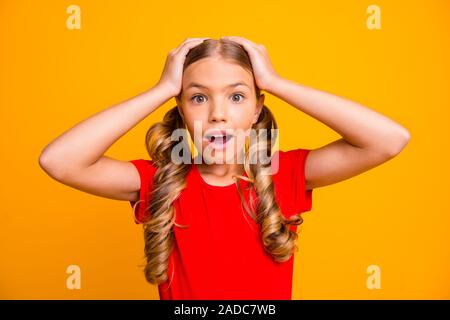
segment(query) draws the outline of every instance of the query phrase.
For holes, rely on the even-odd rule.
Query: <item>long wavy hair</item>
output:
[[[181,141],[172,141],[171,137],[174,130],[187,128],[176,105],[164,115],[162,122],[155,123],[149,129],[146,135],[146,148],[157,169],[154,177],[152,199],[146,211],[150,213],[143,223],[146,261],[144,272],[147,282],[154,284],[160,284],[167,280],[169,258],[174,244],[174,225],[183,228],[188,227],[180,225],[175,222],[176,215],[174,202],[186,186],[186,178],[192,165],[183,163],[177,164],[171,161],[172,149]],[[283,216],[275,199],[275,195],[271,172],[271,163],[263,164],[258,161],[261,155],[272,156],[272,129],[278,128],[273,115],[267,106],[263,105],[257,121],[251,128],[256,131],[257,142],[250,145],[245,145],[244,167],[247,177],[239,175],[235,176],[235,181],[243,208],[252,219],[260,225],[261,237],[265,251],[269,253],[276,262],[283,262],[288,260],[295,251],[299,251],[296,242],[298,235],[288,225],[301,225],[303,220],[300,214],[293,215],[288,219]],[[235,42],[223,39],[218,40],[208,39],[190,50],[185,59],[184,68],[201,59],[216,55],[241,66],[253,74],[253,70],[249,56],[243,47]],[[247,203],[240,185],[240,179],[248,180],[248,190],[254,190],[258,199],[253,199],[249,191],[249,205]],[[184,150],[191,150],[187,135],[183,135],[181,143],[186,143]],[[257,99],[261,92],[254,82]],[[181,91],[176,99],[181,102]],[[250,161],[251,156],[256,157],[255,161]],[[261,135],[265,131],[264,139],[260,139]]]

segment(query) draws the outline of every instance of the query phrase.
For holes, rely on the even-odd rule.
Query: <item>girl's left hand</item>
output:
[[[261,90],[270,91],[270,85],[275,79],[279,77],[277,73],[274,69],[270,60],[266,49],[264,45],[255,43],[249,40],[242,37],[234,36],[223,36],[222,39],[230,40],[242,45],[248,54],[250,58],[252,66],[256,84]]]

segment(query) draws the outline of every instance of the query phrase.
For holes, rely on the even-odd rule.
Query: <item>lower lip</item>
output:
[[[206,141],[208,146],[215,150],[222,150],[228,147],[228,144],[229,146],[233,138],[232,136],[226,143],[220,143],[212,142],[209,140],[204,140]]]

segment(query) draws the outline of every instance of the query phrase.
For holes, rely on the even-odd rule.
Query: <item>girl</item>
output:
[[[282,77],[274,70],[264,46],[241,37],[223,37],[218,40],[207,38],[190,38],[169,52],[160,80],[153,88],[133,98],[102,111],[76,125],[46,146],[39,159],[40,165],[51,177],[73,188],[108,198],[130,201],[137,223],[143,223],[146,258],[145,275],[148,282],[158,285],[160,299],[291,299],[293,260],[297,237],[297,226],[302,223],[301,213],[311,210],[313,189],[338,182],[362,173],[396,156],[409,141],[409,132],[397,123],[355,102],[295,83]],[[261,90],[271,93],[338,132],[343,137],[317,149],[272,150],[272,132],[277,129],[276,121],[265,103]],[[151,160],[142,159],[123,161],[104,156],[105,151],[118,139],[174,95],[178,104],[165,114],[163,121],[152,126],[147,133],[146,146]],[[192,138],[200,156],[194,159],[186,132],[177,142],[172,133],[185,128]],[[250,128],[259,138],[256,143],[245,133],[246,143],[239,147],[237,132],[247,132]],[[256,155],[269,155],[269,162],[263,163]],[[188,163],[179,161],[187,155]],[[244,162],[238,161],[242,154]],[[269,133],[261,138],[264,131]]]

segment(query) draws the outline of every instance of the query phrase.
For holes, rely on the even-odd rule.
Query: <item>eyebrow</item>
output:
[[[198,83],[192,82],[186,88],[186,90],[190,88],[195,87],[199,88],[208,89],[208,87]],[[246,83],[242,82],[239,82],[231,84],[227,86],[225,88],[236,87],[240,85],[241,85],[249,87]]]

